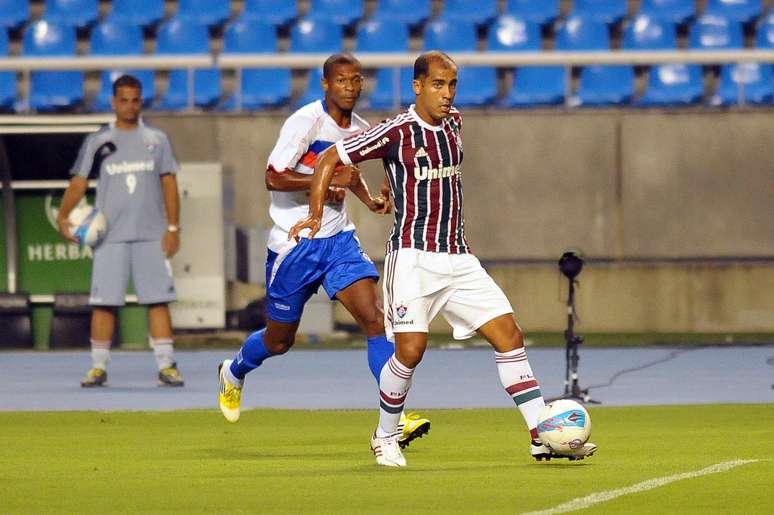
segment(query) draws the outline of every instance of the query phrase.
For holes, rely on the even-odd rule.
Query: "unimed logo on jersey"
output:
[[[152,172],[155,166],[154,161],[150,160],[146,161],[123,161],[119,163],[113,163],[105,165],[105,171],[110,175],[129,173],[148,172]]]
[[[458,163],[457,165],[432,168],[425,166],[419,167],[415,167],[414,172],[415,179],[420,180],[429,180],[443,178],[461,174],[461,167]]]
[[[366,147],[359,151],[360,156],[364,156],[369,153],[382,147],[390,141],[388,137],[384,137],[374,144],[370,146],[366,146]]]

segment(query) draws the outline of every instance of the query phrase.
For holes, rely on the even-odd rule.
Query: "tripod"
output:
[[[568,277],[569,285],[569,291],[567,301],[567,328],[564,333],[566,345],[566,369],[563,395],[549,400],[570,399],[583,403],[599,404],[601,402],[592,399],[589,394],[587,389],[581,389],[578,380],[578,366],[579,360],[578,351],[578,347],[584,340],[583,336],[574,334],[574,323],[576,315],[574,298],[576,281],[574,277]]]

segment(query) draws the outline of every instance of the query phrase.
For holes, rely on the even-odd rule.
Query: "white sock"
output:
[[[158,368],[160,370],[170,367],[174,364],[174,357],[173,340],[170,338],[162,338],[156,339],[149,337],[150,344],[153,349]]]
[[[233,385],[240,388],[243,387],[244,380],[236,377],[231,371],[230,366],[226,366],[224,372],[224,374],[227,381]]]
[[[380,397],[379,423],[376,430],[377,437],[386,437],[396,432],[407,394],[410,388],[414,369],[409,368],[400,363],[394,353],[381,370],[379,383]]]
[[[91,348],[92,366],[93,368],[97,368],[102,370],[106,370],[110,355],[111,340],[104,341],[100,340],[90,339]]]
[[[495,357],[501,382],[503,386],[514,401],[522,415],[533,439],[537,439],[537,418],[540,411],[545,405],[538,382],[534,377],[524,347],[504,353],[495,352]]]

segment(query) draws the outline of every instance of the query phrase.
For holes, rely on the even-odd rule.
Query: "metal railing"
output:
[[[248,68],[276,68],[309,69],[320,67],[329,54],[298,54],[288,53],[266,54],[224,54],[121,56],[45,57],[11,57],[0,59],[0,71],[20,71],[29,85],[29,74],[34,71],[54,71],[77,70],[81,71],[146,69],[153,70],[188,69],[189,108],[193,108],[193,71],[199,69],[214,68],[236,71],[235,93],[237,108],[241,108],[241,70]],[[552,51],[530,52],[472,52],[450,53],[459,66],[490,66],[504,68],[527,66],[563,66],[569,70],[575,67],[594,65],[639,65],[684,64],[711,65],[738,63],[774,63],[774,50],[751,49],[717,51],[695,50],[655,51],[615,51],[568,52]],[[412,66],[419,53],[354,53],[365,69]],[[739,97],[743,99],[743,90]]]

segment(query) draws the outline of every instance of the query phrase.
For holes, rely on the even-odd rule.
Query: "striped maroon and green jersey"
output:
[[[464,233],[462,176],[463,149],[461,136],[462,120],[459,112],[454,108],[438,127],[431,125],[421,119],[411,106],[408,110],[365,131],[337,142],[336,148],[343,163],[353,164],[372,159],[382,159],[392,190],[395,221],[387,246],[387,253],[402,248],[413,248],[425,251],[458,254],[470,253]]]

